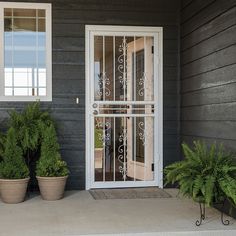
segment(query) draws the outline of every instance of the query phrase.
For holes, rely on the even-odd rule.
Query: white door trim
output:
[[[89,46],[94,44],[92,36],[96,35],[96,32],[102,33],[105,37],[105,35],[119,36],[122,32],[122,36],[130,36],[132,33],[136,36],[154,36],[154,64],[157,68],[154,75],[154,87],[156,88],[157,94],[155,97],[155,103],[157,107],[155,110],[155,116],[156,118],[154,126],[154,141],[158,148],[155,148],[154,159],[155,168],[154,175],[154,181],[148,181],[148,183],[142,183],[142,181],[132,182],[132,187],[153,186],[159,186],[161,189],[163,186],[163,27],[146,27],[120,26],[90,25],[86,25],[85,30],[85,42],[86,82],[86,104],[85,102],[86,110],[86,158],[85,162],[86,168],[86,189],[96,188],[100,188],[104,187],[103,182],[93,182],[92,177],[95,175],[90,171],[92,170],[91,155],[91,145],[92,147],[94,142],[91,138],[90,132],[92,122],[91,121],[91,98],[90,94],[92,90],[90,80],[92,72],[90,69],[90,64],[93,57],[93,52]],[[115,187],[131,187],[129,182],[117,181]],[[114,183],[106,182],[105,188],[114,188]]]

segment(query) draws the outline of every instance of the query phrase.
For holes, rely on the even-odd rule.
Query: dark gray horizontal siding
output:
[[[193,135],[199,136],[213,138],[222,139],[226,139],[235,140],[236,138],[236,121],[219,121],[213,120],[215,121],[210,120],[212,121],[187,121],[183,122],[182,127],[183,132],[184,130],[184,135],[188,135],[195,136]]]
[[[182,121],[232,121],[236,121],[235,111],[236,103],[236,102],[232,102],[228,103],[223,103],[217,104],[203,105],[184,107],[182,107]]]
[[[219,145],[223,144],[226,150],[235,150],[235,140],[225,139],[219,138],[221,139],[215,138],[217,137],[212,138],[208,137],[200,136],[193,135],[195,136],[187,135],[183,135],[182,138],[186,143],[193,143],[196,139],[199,140],[206,142],[207,145],[212,145],[210,144],[215,143]]]
[[[186,1],[181,1],[181,14],[187,6],[190,5],[193,0],[184,0]]]
[[[198,7],[198,10],[193,8],[197,13],[192,18],[190,15],[190,18],[182,24],[181,31],[181,36],[184,37],[189,34],[191,34],[199,28],[204,27],[211,27],[211,25],[205,25],[210,22],[212,23],[216,20],[217,22],[217,18],[221,19],[221,16],[225,15],[228,11],[236,5],[235,1],[233,0],[226,0],[228,1],[222,0],[205,1],[203,0],[199,1],[193,0],[189,7],[197,4],[200,5],[201,3],[205,3]],[[185,10],[187,15],[189,14],[187,7]],[[224,24],[224,21],[220,23]]]
[[[235,64],[236,46],[236,44],[232,45],[230,45],[227,47],[219,51],[217,51],[205,57],[201,58],[198,60],[191,62],[188,64],[182,66],[182,78],[184,79],[211,71],[216,69],[226,67],[224,66]]]
[[[236,150],[236,57],[236,2],[233,0],[225,1],[221,0],[211,1],[206,1],[205,5],[199,5],[200,1],[194,0],[183,10],[186,14],[182,20],[181,29],[181,136],[183,141],[190,142],[197,139],[204,140],[209,144],[213,142],[222,143],[228,148],[232,150]],[[194,9],[188,13],[187,9]]]
[[[188,64],[199,59],[209,56],[209,55],[222,50],[226,48],[235,44],[236,38],[236,24],[224,30],[208,39],[201,42],[189,49],[185,50],[182,54],[182,59],[183,57],[182,63],[183,65]]]
[[[235,94],[236,88],[236,83],[231,83],[229,84],[215,87],[211,87],[209,88],[187,93],[182,94],[182,107],[191,106],[208,105],[213,104],[217,104],[235,102],[236,100],[236,92]]]
[[[88,10],[93,11],[91,10],[102,11],[110,11],[112,10],[121,12],[125,11],[142,12],[140,11],[151,12],[156,11],[156,12],[160,11],[171,12],[169,11],[176,12],[177,7],[178,9],[179,7],[179,2],[177,1],[173,2],[172,0],[162,1],[159,0],[154,2],[152,1],[148,1],[144,3],[142,0],[131,0],[127,1],[123,0],[119,1],[115,0],[106,1],[108,0],[101,0],[97,1],[91,0],[55,0],[57,1],[53,1],[54,6],[54,9],[69,9]],[[53,2],[49,0],[48,0],[43,1],[46,2]],[[35,0],[31,2],[37,2],[39,1]]]
[[[192,18],[199,13],[205,8],[210,5],[214,2],[216,1],[214,0],[198,0],[196,1],[192,1],[191,4],[190,4],[182,10],[181,15],[181,23],[183,23],[187,21]]]
[[[43,0],[52,4],[53,14],[53,26],[52,30],[53,42],[53,99],[52,103],[43,103],[43,108],[48,109],[54,118],[57,124],[59,143],[60,141],[62,156],[68,163],[71,173],[67,187],[70,189],[85,189],[85,93],[85,24],[110,25],[162,26],[164,30],[163,34],[164,38],[164,164],[171,163],[179,158],[179,108],[178,104],[179,46],[179,14],[180,0],[150,0],[146,1],[140,0],[66,0]],[[7,111],[13,108],[22,109],[27,103],[3,102],[0,105],[0,128],[5,130],[8,116]],[[75,104],[76,97],[80,97],[80,104]],[[23,2],[42,2],[38,0],[26,0]],[[12,0],[13,2],[17,1],[21,2],[21,0]]]
[[[83,39],[85,36],[85,28],[83,24],[74,23],[68,24],[64,22],[60,23],[54,22],[52,32],[53,30],[53,37],[63,37],[65,36],[67,38],[78,38],[79,41],[81,37]],[[166,25],[164,28],[164,30],[163,35],[164,39],[168,39],[172,40],[174,39],[178,40],[178,29],[175,24],[171,25]],[[124,25],[125,23],[121,24]]]
[[[200,19],[196,20],[194,18],[190,21],[186,22],[186,24],[189,23],[189,26],[185,25],[188,30],[188,34],[184,36],[182,36],[181,41],[181,49],[184,50],[193,46],[204,40],[209,38],[222,31],[236,24],[236,10],[235,6],[231,4],[230,7],[227,7],[228,10],[224,11],[221,11],[222,7],[216,7],[216,9],[209,15],[207,11],[206,16],[208,18],[200,17]],[[221,0],[222,2],[223,7],[231,1],[227,1]],[[219,11],[222,13],[217,16],[215,16],[215,11]],[[183,33],[183,29],[184,25],[181,26],[181,30]],[[198,25],[195,28],[192,24],[195,24],[194,23]],[[218,2],[213,5],[214,7]],[[203,10],[199,15],[202,14]],[[193,22],[191,25],[190,22]],[[206,9],[210,9],[212,8],[208,8]],[[200,24],[198,23],[201,22]]]
[[[215,70],[204,73],[190,78],[184,79],[182,79],[181,83],[181,87],[182,93],[186,93],[188,92],[200,90],[224,85],[229,84],[236,82],[236,64],[231,65],[218,68]]]

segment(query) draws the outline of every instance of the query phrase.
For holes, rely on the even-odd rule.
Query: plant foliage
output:
[[[103,148],[103,140],[99,137],[102,137],[103,133],[103,130],[101,129],[97,129],[96,127],[95,132],[95,148]]]
[[[32,151],[37,149],[40,143],[40,138],[41,140],[43,130],[42,130],[45,125],[49,125],[53,123],[48,112],[44,111],[41,111],[39,102],[34,102],[36,103],[29,104],[21,113],[16,111],[15,110],[10,113],[10,127],[13,127],[16,131],[16,135],[19,143],[23,150],[24,154],[28,152],[27,151],[31,150]]]
[[[24,160],[23,155],[22,149],[17,145],[16,132],[13,128],[10,128],[7,133],[7,134],[3,156],[3,160],[0,164],[0,178],[7,179],[21,179],[29,177],[29,170]]]
[[[181,193],[185,196],[189,197],[198,202],[204,202],[209,206],[214,203],[221,202],[227,197],[235,206],[236,202],[236,162],[231,153],[226,153],[222,145],[218,147],[214,144],[208,149],[205,143],[199,141],[195,141],[193,150],[187,144],[183,143],[182,146],[185,159],[167,166],[165,169],[166,184],[171,183],[171,184],[178,183]]]
[[[3,158],[4,150],[6,138],[4,134],[2,133],[0,133],[0,162]]]
[[[67,176],[69,173],[66,162],[61,159],[61,156],[59,152],[59,145],[57,141],[57,138],[55,129],[52,123],[49,127],[45,127],[42,138],[41,153],[41,155],[36,167],[36,174],[37,176],[46,177],[52,177]]]

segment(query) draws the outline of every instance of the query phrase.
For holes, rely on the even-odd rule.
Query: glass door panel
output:
[[[154,97],[153,68],[153,37],[147,37],[103,36],[94,36],[94,101],[153,101]]]
[[[94,160],[95,182],[104,181],[138,181],[153,180],[153,172],[151,167],[153,162],[154,145],[153,144],[153,117],[116,117],[97,117],[94,119],[95,123],[94,138]]]
[[[137,35],[133,31],[131,34],[119,32],[101,32],[97,31],[90,36],[90,40],[92,51],[90,65],[92,67],[90,92],[91,126],[91,136],[93,145],[91,149],[92,187],[140,186],[153,185],[156,183],[154,168],[156,147],[157,148],[155,135],[157,116],[156,108],[157,94],[156,85],[154,79],[157,67],[154,67],[154,45],[156,34],[147,34],[138,32]]]

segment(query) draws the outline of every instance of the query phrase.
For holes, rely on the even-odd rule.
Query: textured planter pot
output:
[[[37,178],[41,195],[42,199],[50,201],[58,200],[62,198],[63,198],[65,187],[68,176],[58,177],[41,177],[37,176]]]
[[[30,178],[26,178],[24,179],[18,179],[14,180],[8,179],[0,179],[0,186],[1,198],[3,202],[10,204],[14,204],[22,202],[25,200],[25,197],[28,183]]]

